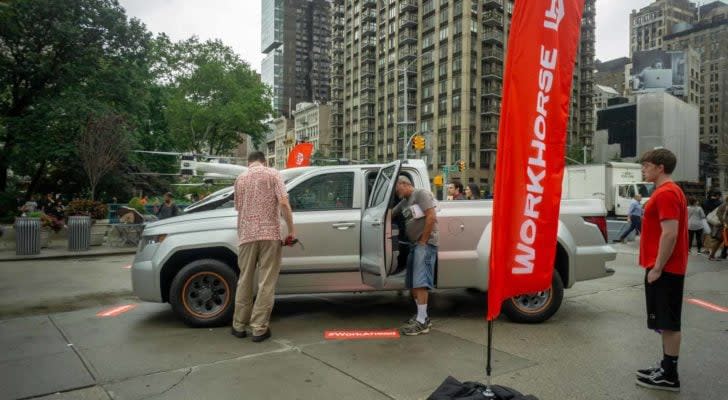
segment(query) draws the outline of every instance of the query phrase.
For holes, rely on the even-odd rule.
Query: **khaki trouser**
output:
[[[270,317],[274,303],[275,289],[280,271],[281,257],[281,242],[277,240],[264,240],[242,244],[239,248],[238,264],[240,272],[235,301],[235,310],[233,320],[233,328],[238,331],[242,331],[249,325],[254,336],[263,335],[268,328]],[[253,305],[254,283],[257,265],[259,271],[257,296]]]

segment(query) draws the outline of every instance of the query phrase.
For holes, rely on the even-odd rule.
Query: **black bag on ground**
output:
[[[428,398],[428,400],[485,400],[483,393],[487,386],[478,382],[461,382],[449,375],[445,380]],[[496,385],[491,385],[491,389],[495,395],[494,400],[537,400],[539,399],[531,395],[524,395],[513,389]]]

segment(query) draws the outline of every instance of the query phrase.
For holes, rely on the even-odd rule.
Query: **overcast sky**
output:
[[[127,10],[128,15],[138,18],[146,24],[148,29],[154,33],[165,32],[174,40],[182,40],[194,34],[202,39],[219,38],[233,49],[257,71],[261,69],[262,54],[260,52],[261,0],[255,0],[120,0],[121,5]],[[628,44],[629,15],[632,9],[638,9],[652,3],[654,0],[596,0],[596,57],[604,61],[628,55]]]

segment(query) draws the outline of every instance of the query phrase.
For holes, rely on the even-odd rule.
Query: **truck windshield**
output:
[[[230,208],[234,206],[234,191],[232,185],[223,189],[217,191],[209,195],[203,199],[188,206],[183,212],[188,213],[217,209],[220,208]],[[315,167],[302,167],[304,168],[288,169],[281,171],[281,174],[286,184],[299,176]]]
[[[656,186],[652,183],[641,183],[636,185],[639,193],[643,198],[649,198],[654,191],[655,187]]]

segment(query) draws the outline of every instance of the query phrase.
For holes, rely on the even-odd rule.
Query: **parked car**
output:
[[[284,247],[282,267],[277,289],[277,294],[403,290],[407,248],[401,241],[397,221],[392,220],[391,209],[396,203],[394,188],[397,174],[405,174],[419,188],[431,188],[426,164],[419,159],[382,165],[362,165],[311,167],[283,171],[299,240],[304,246]],[[190,326],[210,326],[228,323],[232,317],[237,277],[237,214],[233,206],[233,189],[229,188],[215,193],[203,201],[189,206],[184,215],[146,225],[132,268],[133,292],[144,301],[169,302],[176,313]],[[503,311],[511,320],[523,322],[541,322],[551,317],[560,307],[564,289],[579,281],[609,276],[605,262],[615,259],[617,253],[606,241],[606,210],[601,200],[562,200],[552,287],[547,291],[511,298],[504,303]],[[472,288],[486,292],[488,284],[492,205],[491,200],[439,202],[437,208],[440,238],[436,268],[436,288]]]

